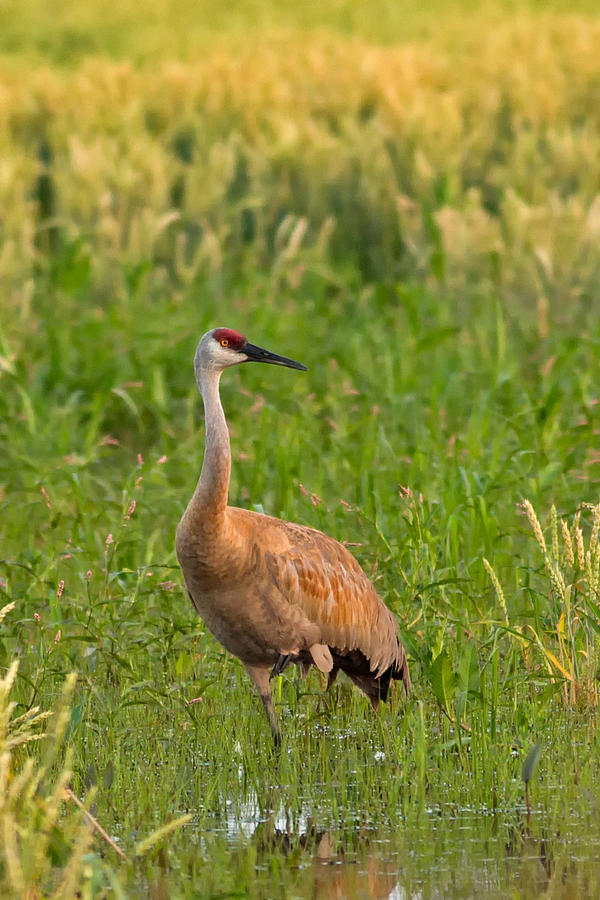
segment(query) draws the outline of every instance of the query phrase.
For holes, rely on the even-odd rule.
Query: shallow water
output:
[[[390,730],[388,718],[363,718],[349,705],[340,707],[330,726],[288,717],[288,744],[276,755],[265,744],[260,720],[247,719],[247,741],[222,739],[217,753],[218,719],[205,719],[197,741],[172,769],[173,814],[191,813],[190,823],[176,833],[154,860],[141,863],[136,872],[138,896],[174,900],[193,898],[311,898],[374,898],[434,900],[438,898],[503,898],[575,900],[600,897],[600,783],[597,756],[598,732],[594,716],[579,717],[556,708],[536,732],[544,737],[537,767],[529,773],[530,812],[526,806],[523,773],[531,744],[527,738],[492,742],[487,731],[474,726],[467,742],[452,744],[453,733],[435,708],[423,717],[428,741],[421,740],[416,726],[404,737],[405,716]],[[164,777],[158,769],[156,792],[164,788]]]
[[[228,802],[226,818],[214,822],[214,829],[204,831],[199,848],[206,862],[194,878],[194,896],[215,897],[306,898],[311,900],[377,898],[400,900],[407,898],[523,898],[591,898],[600,897],[600,820],[596,798],[584,804],[584,813],[572,811],[559,819],[537,807],[528,815],[524,807],[513,810],[457,809],[450,805],[424,808],[394,827],[362,822],[358,810],[355,823],[328,829],[317,824],[323,813],[306,802],[294,811],[274,803],[268,813],[252,791],[241,803]]]

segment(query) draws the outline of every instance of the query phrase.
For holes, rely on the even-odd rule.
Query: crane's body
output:
[[[241,660],[260,693],[275,738],[279,741],[280,735],[270,690],[270,675],[282,671],[291,661],[300,664],[305,672],[313,665],[329,675],[330,685],[340,669],[344,670],[376,707],[387,695],[390,679],[401,679],[408,693],[410,680],[405,653],[397,638],[396,621],[351,553],[339,542],[317,530],[227,505],[231,460],[229,435],[219,395],[219,377],[226,367],[252,359],[304,370],[302,365],[249,344],[244,337],[229,329],[214,329],[202,337],[195,358],[196,377],[204,401],[206,421],[206,445],[201,477],[176,532],[176,550],[190,599],[209,630],[226,649]]]

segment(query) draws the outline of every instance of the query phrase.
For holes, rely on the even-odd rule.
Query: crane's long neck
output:
[[[219,392],[219,384],[221,371],[209,369],[200,369],[198,381],[204,404],[206,433],[204,458],[200,478],[194,493],[193,502],[196,510],[216,522],[223,519],[227,505],[231,466],[231,456],[229,434]]]

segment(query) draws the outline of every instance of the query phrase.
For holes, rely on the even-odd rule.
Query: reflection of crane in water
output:
[[[249,876],[259,896],[285,896],[290,895],[317,900],[399,900],[415,895],[403,892],[400,881],[404,858],[390,851],[394,843],[387,828],[380,831],[369,824],[360,825],[360,817],[351,825],[327,829],[318,825],[314,818],[318,814],[309,800],[291,808],[283,799],[278,787],[272,787],[260,796],[252,789],[236,801],[227,796],[227,829],[228,839],[236,845],[228,851],[228,864],[230,871],[248,871],[249,855],[253,862]],[[288,857],[288,865],[281,866],[273,861]],[[287,877],[281,882],[284,871]]]
[[[323,831],[310,824],[303,834],[295,836],[278,829],[256,830],[254,837],[258,852],[263,852],[271,861],[275,852],[291,856],[300,852],[312,859],[311,887],[310,894],[311,900],[332,900],[338,898],[345,900],[389,900],[405,896],[398,884],[399,866],[398,861],[380,856],[370,850],[368,839],[346,841],[343,836],[333,831]],[[302,879],[306,885],[309,880],[305,865],[297,868],[302,871]]]
[[[176,532],[177,555],[191,600],[213,635],[233,654],[240,659],[260,693],[275,740],[281,739],[270,690],[270,677],[283,671],[289,663],[299,663],[306,674],[312,665],[329,674],[329,686],[342,669],[367,696],[375,709],[386,698],[391,679],[402,680],[408,693],[410,680],[406,656],[397,636],[395,620],[350,552],[341,544],[317,530],[227,505],[231,463],[229,435],[219,393],[219,380],[224,369],[239,363],[257,361],[304,370],[304,365],[252,345],[242,335],[228,328],[210,330],[199,342],[194,361],[196,378],[205,406],[206,444],[201,476]]]

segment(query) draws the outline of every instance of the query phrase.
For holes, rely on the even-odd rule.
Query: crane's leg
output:
[[[280,654],[270,673],[269,678],[269,682],[275,677],[281,674],[290,663],[292,662],[294,654],[290,653],[285,654]]]
[[[280,674],[293,662],[299,662],[305,670],[304,675],[313,663],[321,672],[330,673],[333,668],[333,660],[328,645],[315,643],[308,648],[308,652],[300,653],[297,648],[288,652],[284,652],[280,654],[271,671],[269,680]]]
[[[282,738],[278,723],[277,717],[273,703],[269,681],[269,669],[259,666],[254,666],[244,663],[247,672],[259,692],[269,723],[273,737],[274,742],[276,746],[280,746]]]

